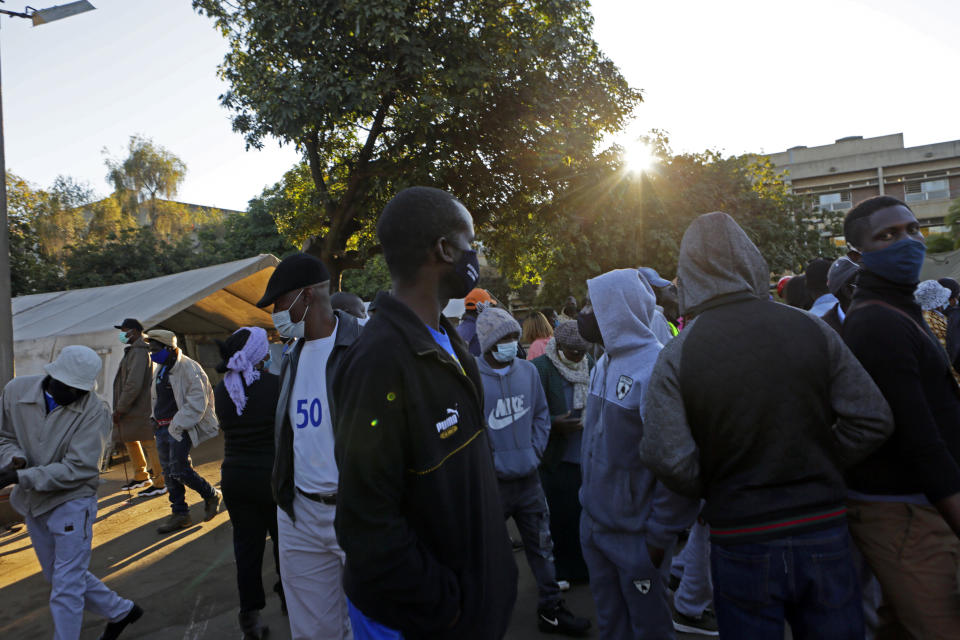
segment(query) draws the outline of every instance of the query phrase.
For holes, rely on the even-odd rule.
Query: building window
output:
[[[817,203],[815,208],[824,211],[838,211],[850,209],[852,206],[851,195],[849,191],[838,192],[819,194]]]
[[[950,197],[949,180],[946,178],[914,182],[905,183],[905,200],[908,202],[915,202],[919,201],[949,199]]]

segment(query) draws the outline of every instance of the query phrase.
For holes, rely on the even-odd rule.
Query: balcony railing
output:
[[[905,193],[905,202],[915,202],[933,200],[942,200],[951,198],[951,192],[947,189],[938,190],[924,191],[912,193]]]

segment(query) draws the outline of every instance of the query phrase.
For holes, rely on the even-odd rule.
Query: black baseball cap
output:
[[[276,267],[268,282],[264,295],[255,305],[262,308],[273,304],[282,295],[290,291],[329,281],[330,275],[324,264],[317,258],[311,255],[303,253],[298,253],[283,259]]]
[[[141,332],[143,332],[144,329],[140,322],[132,318],[124,319],[120,325],[115,325],[116,329],[126,330],[131,329],[135,329]]]

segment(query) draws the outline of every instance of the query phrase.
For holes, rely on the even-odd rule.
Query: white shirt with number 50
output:
[[[306,492],[327,495],[336,494],[338,485],[338,470],[335,463],[333,430],[328,401],[326,373],[327,363],[336,339],[338,325],[328,338],[305,341],[301,352],[288,408],[289,416],[294,435],[294,479],[296,487]]]

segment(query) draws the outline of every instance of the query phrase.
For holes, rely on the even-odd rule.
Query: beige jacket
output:
[[[36,517],[50,511],[68,500],[96,495],[99,479],[100,462],[110,442],[112,422],[108,404],[92,391],[76,402],[48,413],[41,384],[45,375],[17,377],[8,383],[0,396],[0,466],[7,466],[15,456],[27,459],[27,468],[18,471],[19,481],[11,494],[10,503],[19,513]]]
[[[146,342],[140,338],[125,348],[123,357],[113,383],[113,410],[121,414],[118,423],[118,437],[121,442],[128,442],[153,439],[154,429],[151,421],[152,407],[150,390],[153,379],[153,369]]]
[[[170,435],[179,441],[184,433],[188,433],[194,446],[214,437],[219,433],[219,423],[216,415],[213,391],[206,374],[201,366],[178,350],[176,363],[170,369],[169,378],[178,410],[168,427]],[[151,389],[152,406],[156,407],[156,385],[152,384]],[[156,366],[155,371],[158,376],[161,368]]]

